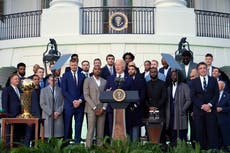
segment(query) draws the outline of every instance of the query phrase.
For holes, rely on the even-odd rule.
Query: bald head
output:
[[[125,61],[121,59],[117,59],[115,62],[115,69],[118,74],[120,74],[124,72],[126,63],[125,62]]]

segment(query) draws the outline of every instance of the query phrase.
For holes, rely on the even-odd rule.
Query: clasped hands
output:
[[[104,114],[105,110],[102,108],[97,108],[95,109],[94,110],[94,111],[96,115],[96,116],[100,116]]]
[[[209,104],[203,104],[201,107],[202,110],[206,112],[211,112],[211,108]]]
[[[74,108],[78,108],[80,106],[81,102],[81,100],[74,100],[73,103]]]

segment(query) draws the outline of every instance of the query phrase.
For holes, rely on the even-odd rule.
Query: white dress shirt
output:
[[[172,86],[172,97],[175,98],[175,95],[177,87],[177,82],[175,82]]]

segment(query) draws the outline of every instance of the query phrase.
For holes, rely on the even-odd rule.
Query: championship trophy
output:
[[[21,84],[21,88],[23,92],[23,93],[20,94],[20,95],[22,110],[23,113],[18,116],[20,118],[29,119],[27,118],[32,118],[32,116],[30,112],[31,112],[31,106],[32,92],[35,87],[35,86],[32,80],[30,79],[26,79],[22,80]]]

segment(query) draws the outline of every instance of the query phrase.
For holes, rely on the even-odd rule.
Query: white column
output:
[[[185,0],[155,0],[155,7],[186,7],[187,3]]]
[[[156,8],[155,15],[155,34],[160,35],[173,35],[173,36],[177,35],[182,37],[189,36],[196,36],[196,25],[194,8],[187,8],[186,5],[186,1],[184,0],[156,0],[155,3]]]
[[[46,37],[65,36],[76,36],[81,34],[81,18],[80,7],[82,7],[82,5],[81,0],[52,0],[50,3],[50,8],[46,9],[44,9],[42,14],[41,21],[41,37]]]

